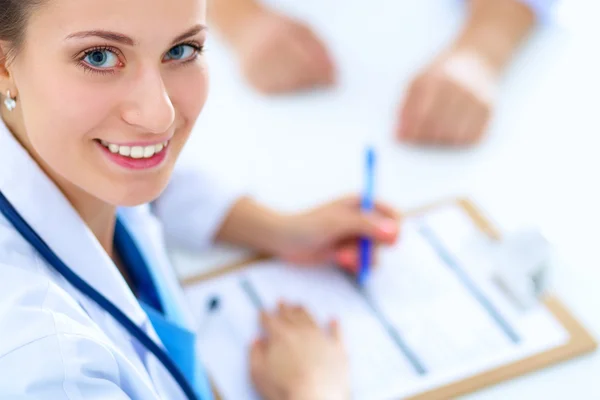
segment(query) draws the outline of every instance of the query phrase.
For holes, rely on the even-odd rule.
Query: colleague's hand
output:
[[[290,18],[267,9],[261,8],[243,19],[232,42],[240,60],[242,70],[246,78],[254,88],[266,94],[278,94],[331,85],[335,79],[335,73],[332,59],[321,40],[307,26]]]
[[[360,209],[360,198],[352,196],[340,199],[303,213],[284,217],[284,222],[279,232],[277,243],[276,256],[286,261],[302,264],[334,263],[351,271],[356,271],[359,264],[359,253],[358,242],[359,238],[364,236],[372,238],[376,245],[391,245],[396,241],[399,231],[399,215],[390,207],[381,203],[376,203],[373,212],[368,214]]]
[[[257,390],[265,400],[289,399],[294,400],[347,400],[351,398],[350,391],[348,362],[339,327],[333,321],[327,330],[320,328],[309,314],[302,308],[280,304],[279,309],[271,314],[262,313],[261,320],[265,336],[254,343],[250,352],[250,368],[252,380]]]
[[[448,145],[461,146],[474,144],[483,136],[492,112],[499,83],[499,71],[475,51],[451,50],[437,59],[420,73],[412,82],[408,89],[404,103],[399,112],[399,122],[396,132],[397,139],[409,143],[423,145]]]

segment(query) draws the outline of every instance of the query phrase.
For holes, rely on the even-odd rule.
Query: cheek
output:
[[[80,170],[82,160],[88,156],[88,152],[92,149],[95,127],[99,126],[109,113],[112,95],[89,83],[85,83],[77,78],[77,73],[66,76],[63,67],[62,76],[60,71],[51,72],[39,70],[28,73],[26,79],[19,83],[19,99],[22,103],[23,117],[29,140],[33,148],[50,167],[63,175],[68,175]]]
[[[74,66],[58,65],[54,68],[41,60],[30,60],[26,65],[31,65],[33,70],[26,71],[26,78],[19,82],[19,92],[25,103],[23,108],[30,111],[32,115],[40,116],[40,120],[52,119],[55,128],[69,128],[77,126],[92,126],[102,120],[110,110],[112,104],[118,99],[115,85],[107,85],[102,79],[95,79],[85,74]]]
[[[206,101],[208,92],[208,72],[204,64],[199,64],[185,73],[180,73],[173,76],[169,83],[169,91],[172,101],[177,108],[186,126],[193,125],[198,117]]]

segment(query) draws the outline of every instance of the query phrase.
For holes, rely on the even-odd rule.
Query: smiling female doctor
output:
[[[356,236],[371,235],[380,243],[393,243],[398,231],[394,213],[382,204],[373,216],[362,215],[355,199],[345,199],[296,215],[280,215],[247,199],[228,195],[197,172],[174,169],[174,165],[203,106],[207,91],[207,77],[201,54],[205,36],[205,5],[203,0],[0,0],[0,82],[2,118],[0,129],[0,399],[212,399],[207,379],[195,356],[191,320],[166,255],[163,232],[197,246],[217,240],[243,245],[289,260],[308,263],[331,261],[350,267],[356,264]],[[284,305],[262,317],[265,335],[250,348],[250,373],[259,392],[267,399],[340,399],[349,397],[347,366],[341,338],[335,323],[327,329],[318,327],[302,308]]]

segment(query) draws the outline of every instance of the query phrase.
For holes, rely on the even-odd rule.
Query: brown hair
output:
[[[27,20],[33,11],[35,7],[39,6],[44,0],[0,0],[0,41],[8,43],[9,46],[7,52],[4,56],[6,60],[13,56],[21,47],[24,39]]]

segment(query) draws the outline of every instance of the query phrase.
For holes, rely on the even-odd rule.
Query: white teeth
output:
[[[140,146],[132,146],[131,149],[130,157],[135,158],[142,158],[144,154],[144,148]]]
[[[99,141],[104,147],[108,148],[111,153],[115,154],[117,153],[123,156],[130,157],[135,159],[144,158],[149,158],[162,151],[168,145],[168,141],[154,145],[144,146],[122,146],[115,144],[102,140]]]
[[[143,157],[145,158],[149,158],[153,156],[155,152],[155,146],[153,145],[151,146],[146,146],[143,151]]]

